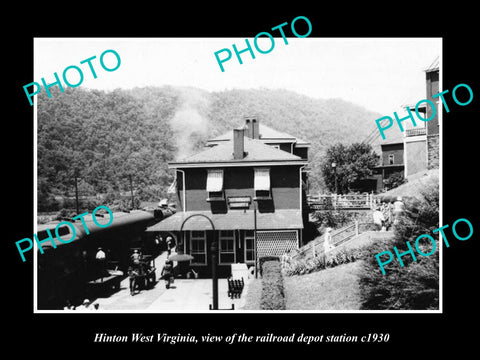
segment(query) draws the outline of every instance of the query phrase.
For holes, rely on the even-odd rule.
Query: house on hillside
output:
[[[425,70],[426,76],[426,85],[427,99],[435,103],[436,105],[437,111],[434,117],[427,124],[427,169],[439,169],[440,128],[438,113],[443,109],[439,106],[440,102],[439,98],[433,99],[433,95],[439,94],[439,58],[437,57],[431,65]],[[432,116],[432,110],[429,106],[427,110],[426,117],[428,118]]]
[[[377,185],[376,190],[389,189],[387,184],[393,176],[404,177],[404,145],[403,141],[398,141],[398,139],[390,139],[381,144],[381,152],[380,165],[375,168],[374,172],[374,176],[377,180]]]
[[[242,127],[208,141],[205,150],[185,158],[169,163],[169,167],[175,171],[176,181],[175,190],[180,210],[175,214],[147,230],[175,235],[179,249],[193,256],[191,266],[203,276],[210,276],[212,253],[212,243],[215,239],[218,245],[217,255],[220,276],[229,276],[231,263],[245,263],[249,266],[254,265],[257,258],[269,255],[280,255],[303,244],[303,230],[308,218],[306,194],[307,173],[304,171],[307,165],[309,144],[290,135],[282,133],[261,125],[256,117],[247,117]]]
[[[410,121],[403,124],[405,129],[404,133],[392,132],[387,140],[378,140],[381,150],[381,162],[376,169],[373,177],[377,179],[376,191],[382,190],[386,181],[395,174],[402,174],[406,179],[410,176],[429,169],[434,169],[439,167],[439,119],[438,114],[441,110],[439,103],[439,98],[434,99],[433,96],[439,92],[439,60],[438,56],[425,70],[426,82],[426,98],[436,104],[437,110],[435,116],[427,122],[418,120],[415,127]],[[423,118],[430,118],[432,115],[432,108],[423,103],[419,106],[418,111]],[[415,114],[415,106],[419,99],[401,106],[408,109]]]
[[[437,110],[434,117],[427,122],[418,121],[416,128],[410,123],[406,123],[404,138],[405,160],[405,177],[412,175],[425,170],[439,167],[439,113],[442,109],[439,102],[439,98],[433,99],[433,96],[439,92],[439,56],[425,69],[426,83],[426,98],[435,104]],[[431,118],[433,109],[424,103],[419,108],[419,113],[425,118]],[[415,104],[408,104],[403,106],[408,109],[415,113]]]

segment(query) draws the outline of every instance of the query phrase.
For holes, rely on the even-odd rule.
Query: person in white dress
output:
[[[377,207],[374,211],[372,215],[373,217],[373,221],[377,230],[379,231],[383,229],[385,219],[383,214],[379,207]]]
[[[332,229],[331,228],[327,228],[325,233],[324,240],[324,249],[325,253],[329,252],[330,251],[335,247],[332,243],[332,238],[331,233]]]

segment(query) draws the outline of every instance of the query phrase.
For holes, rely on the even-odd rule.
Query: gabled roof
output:
[[[269,142],[273,143],[278,142],[296,142],[297,145],[308,145],[311,143],[304,141],[286,133],[278,131],[267,126],[262,123],[259,123],[260,140],[264,142]],[[233,137],[232,131],[229,131],[212,139],[207,140],[207,145],[212,145],[215,143],[226,141],[231,141]]]
[[[279,163],[283,164],[292,162],[302,164],[308,163],[300,157],[264,144],[262,141],[244,137],[244,152],[247,154],[241,159],[234,159],[233,154],[233,141],[226,141],[216,146],[210,147],[203,151],[179,160],[168,163],[172,167],[180,167],[188,164],[195,165],[208,164],[210,167],[213,163],[225,166],[239,166],[251,163]]]

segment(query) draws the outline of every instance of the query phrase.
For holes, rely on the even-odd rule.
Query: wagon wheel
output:
[[[155,272],[151,272],[153,273],[149,276],[149,288],[153,288],[156,282],[156,276]]]

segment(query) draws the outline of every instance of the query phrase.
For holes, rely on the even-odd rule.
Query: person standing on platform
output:
[[[403,215],[405,211],[405,205],[403,201],[402,197],[399,196],[393,205],[394,225],[397,225]]]
[[[172,261],[167,259],[161,273],[161,275],[165,281],[165,285],[167,289],[169,289],[173,279],[173,263]]]
[[[99,277],[104,277],[106,270],[106,255],[102,248],[100,247],[98,247],[97,252],[95,256],[97,271]]]
[[[171,236],[169,236],[166,238],[167,252],[168,257],[171,253],[171,251],[174,246],[173,240]]]

